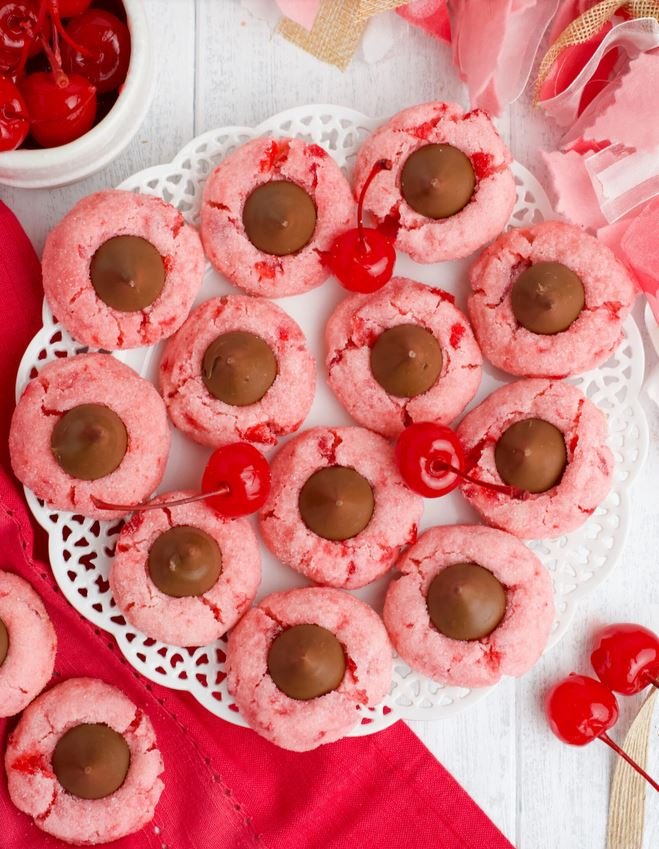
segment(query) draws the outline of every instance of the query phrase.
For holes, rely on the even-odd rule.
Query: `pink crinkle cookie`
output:
[[[152,725],[148,717],[117,688],[97,679],[75,678],[59,684],[37,698],[25,711],[9,739],[5,757],[9,794],[16,807],[33,818],[36,825],[46,833],[73,845],[95,845],[115,840],[139,830],[151,820],[164,786],[159,777],[163,770],[163,763]],[[122,735],[130,751],[130,764],[123,784],[109,796],[96,799],[81,798],[66,791],[55,774],[52,759],[56,746],[66,732],[81,724],[104,724]]]
[[[273,297],[302,293],[318,286],[327,278],[329,272],[322,260],[322,252],[329,250],[335,238],[353,223],[355,208],[350,187],[338,166],[326,151],[317,144],[310,144],[300,139],[277,139],[262,137],[248,142],[225,159],[210,176],[205,187],[201,212],[201,233],[206,253],[215,267],[237,286],[252,294]],[[245,203],[255,189],[274,181],[285,181],[295,184],[306,192],[315,206],[317,218],[313,233],[308,243],[294,253],[277,255],[260,250],[248,238],[243,219]]]
[[[436,102],[418,105],[401,111],[366,139],[359,152],[354,175],[355,191],[358,195],[377,160],[388,159],[394,164],[392,170],[379,172],[366,196],[366,207],[374,216],[377,222],[396,231],[396,246],[408,254],[417,262],[429,263],[465,257],[497,236],[506,225],[513,209],[516,195],[514,179],[509,167],[512,156],[486,113],[479,109],[464,113],[456,104]],[[450,217],[434,219],[419,213],[405,199],[401,191],[401,175],[409,156],[421,148],[433,144],[450,145],[465,154],[470,161],[475,183],[473,194],[464,207]]]
[[[86,345],[112,350],[150,345],[173,334],[185,319],[200,288],[205,267],[205,258],[198,232],[187,224],[178,209],[158,198],[126,191],[113,190],[95,193],[81,200],[50,233],[45,244],[42,263],[44,292],[54,314],[75,339]],[[101,298],[92,284],[92,265],[97,251],[112,239],[125,236],[136,237],[150,243],[160,256],[165,276],[164,285],[154,301],[136,311],[121,311]],[[119,274],[126,274],[126,267],[115,256],[110,262],[119,263],[115,268]]]
[[[556,537],[576,529],[592,514],[609,492],[613,475],[614,462],[612,453],[606,444],[608,432],[605,414],[577,388],[567,383],[538,379],[526,379],[502,386],[466,415],[456,432],[464,447],[468,470],[479,479],[501,484],[495,461],[495,447],[500,436],[514,422],[531,418],[539,418],[555,426],[563,433],[567,457],[567,464],[559,483],[547,491],[535,494],[527,492],[520,498],[513,498],[470,483],[462,484],[462,493],[487,523],[525,539]]]
[[[496,366],[512,374],[533,377],[559,378],[585,371],[603,362],[619,344],[623,333],[622,324],[628,313],[635,295],[635,285],[630,275],[608,247],[578,227],[557,221],[549,221],[524,229],[513,229],[502,235],[482,253],[470,272],[471,285],[474,292],[469,299],[469,311],[476,335],[486,357]],[[535,333],[518,323],[511,304],[511,289],[519,275],[535,263],[562,263],[580,278],[584,292],[585,306],[567,330],[550,335]]]
[[[54,508],[106,520],[121,517],[126,511],[100,509],[93,504],[92,497],[116,504],[136,504],[148,497],[161,481],[169,453],[170,435],[164,403],[153,386],[110,354],[82,354],[48,363],[29,383],[19,401],[12,418],[9,440],[12,467],[19,480]],[[80,406],[90,404],[108,407],[123,423],[127,436],[126,450],[120,463],[112,472],[95,480],[83,480],[68,473],[57,461],[51,447],[54,428],[63,415]]]
[[[554,611],[552,583],[548,573],[535,555],[516,537],[495,529],[467,525],[435,527],[423,534],[415,545],[410,548],[398,566],[403,575],[389,585],[385,601],[383,617],[391,639],[400,656],[416,670],[439,682],[464,687],[482,687],[494,684],[504,675],[521,676],[533,666],[544,649],[550,632]],[[505,588],[506,602],[502,621],[489,635],[480,639],[464,640],[453,639],[440,632],[430,619],[426,599],[431,582],[444,568],[459,563],[475,563],[491,572]]]
[[[480,383],[482,357],[467,318],[455,307],[453,296],[446,292],[405,278],[394,278],[386,287],[371,295],[354,295],[343,300],[329,319],[326,330],[328,380],[333,391],[350,414],[361,424],[390,437],[398,435],[408,423],[420,421],[436,421],[447,424],[459,415],[475,394]],[[373,375],[370,358],[373,346],[383,332],[395,326],[416,324],[431,332],[439,344],[442,364],[438,379],[430,389],[414,397],[398,397],[388,393]]]
[[[13,716],[25,708],[45,686],[52,675],[57,645],[56,633],[41,600],[30,584],[17,575],[0,570],[0,717]]]
[[[308,413],[313,401],[315,386],[315,362],[308,349],[304,335],[298,324],[279,307],[265,299],[236,295],[208,300],[195,309],[180,330],[168,343],[160,368],[161,390],[172,422],[195,441],[211,446],[242,440],[268,445],[275,444],[280,436],[297,430]],[[277,362],[277,372],[273,383],[260,400],[245,406],[231,405],[212,395],[202,379],[204,357],[209,347],[219,336],[237,331],[247,332],[258,337],[268,345]]]
[[[276,455],[271,465],[272,490],[260,514],[260,527],[265,542],[278,559],[319,584],[348,588],[364,586],[387,572],[395,562],[402,548],[414,542],[423,509],[423,500],[407,488],[397,469],[392,446],[382,437],[364,428],[354,427],[329,428],[318,427],[309,430],[292,439]],[[346,467],[354,470],[367,481],[371,489],[374,505],[370,520],[361,531],[351,538],[336,540],[320,537],[306,525],[302,518],[299,505],[301,491],[312,475],[320,470],[335,466]]]
[[[307,751],[344,737],[359,721],[358,707],[374,707],[388,694],[391,684],[392,652],[385,628],[379,616],[365,603],[340,590],[314,587],[298,589],[272,594],[247,613],[230,634],[227,652],[227,676],[228,688],[244,718],[255,731],[281,747],[295,751]],[[282,632],[293,625],[317,624],[334,634],[344,649],[346,665],[345,675],[337,688],[321,696],[306,701],[292,698],[278,688],[268,671],[268,655],[273,640]]]
[[[109,579],[115,600],[128,622],[150,637],[171,644],[185,646],[205,645],[219,638],[235,624],[254,599],[261,578],[260,557],[256,538],[246,519],[225,520],[203,501],[189,504],[135,513],[122,529],[117,542]],[[149,553],[157,539],[164,533],[175,527],[191,527],[205,532],[218,546],[221,557],[221,571],[215,584],[203,594],[196,596],[175,597],[160,590],[151,577],[148,564]],[[191,492],[173,492],[159,498],[169,501],[195,494]]]

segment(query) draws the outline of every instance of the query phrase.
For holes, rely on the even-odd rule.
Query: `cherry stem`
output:
[[[362,256],[366,251],[366,245],[364,233],[363,218],[363,208],[366,194],[370,185],[377,175],[384,170],[392,170],[392,161],[385,159],[381,159],[374,164],[361,190],[358,202],[358,224],[359,242]]]
[[[40,40],[43,48],[49,61],[56,85],[61,88],[66,88],[69,83],[69,78],[64,72],[62,67],[58,44],[54,37],[55,53],[48,43],[46,38],[41,33]]]
[[[128,512],[142,512],[154,509],[161,509],[167,507],[180,506],[204,500],[213,497],[230,495],[231,490],[229,484],[224,484],[216,490],[209,492],[187,497],[164,501],[157,498],[150,501],[135,505],[118,504],[107,502],[92,495],[91,500],[94,505],[97,509]]]
[[[655,791],[659,792],[659,784],[635,762],[631,758],[613,739],[609,737],[607,733],[604,732],[598,737],[621,757],[640,775],[652,786]]]
[[[507,485],[501,485],[489,482],[479,480],[443,460],[429,458],[429,470],[432,475],[439,471],[444,472],[449,471],[466,481],[490,490],[507,495],[513,498],[522,498],[524,493],[521,489]]]
[[[57,32],[61,37],[72,49],[86,57],[90,57],[94,54],[90,50],[80,45],[72,39],[64,27],[62,23],[59,11],[59,4],[58,0],[49,0],[50,16]]]

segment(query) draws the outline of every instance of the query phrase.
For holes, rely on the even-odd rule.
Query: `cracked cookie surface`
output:
[[[160,367],[160,387],[171,419],[177,428],[199,443],[214,447],[219,445],[242,440],[264,445],[274,445],[279,437],[297,430],[305,419],[313,402],[315,387],[315,362],[309,351],[303,332],[294,320],[278,306],[262,298],[234,295],[210,300],[197,307],[174,337],[168,342]],[[211,343],[220,335],[236,331],[251,332],[267,343],[277,360],[277,375],[273,384],[258,402],[242,407],[230,405],[212,396],[202,380],[202,365],[205,353]]]
[[[336,396],[357,422],[389,437],[396,436],[409,424],[420,421],[437,421],[447,425],[460,414],[476,393],[480,383],[482,357],[467,318],[454,304],[454,298],[450,293],[399,276],[373,295],[354,295],[343,300],[334,311],[326,326],[326,363],[329,384]],[[431,388],[422,394],[409,398],[396,397],[388,393],[374,378],[370,363],[371,349],[380,334],[389,328],[407,324],[416,324],[430,331],[439,343],[442,357],[442,366],[438,379]]]
[[[82,199],[49,234],[44,248],[42,264],[44,292],[54,314],[75,340],[89,346],[111,350],[150,345],[173,334],[184,321],[200,288],[206,263],[199,235],[176,208],[159,198],[118,190],[98,192]],[[98,297],[90,279],[90,267],[97,250],[107,241],[118,236],[140,237],[153,245],[162,258],[165,274],[164,286],[158,298],[149,306],[135,312],[123,312],[111,307]]]
[[[534,553],[515,537],[502,531],[477,525],[432,527],[404,555],[398,567],[402,575],[388,586],[383,615],[388,632],[397,651],[411,667],[439,682],[462,687],[479,687],[493,685],[504,675],[520,676],[533,666],[545,647],[551,627],[554,611],[552,583],[548,573]],[[452,564],[473,562],[490,571],[504,586],[506,593],[505,613],[499,625],[486,637],[473,640],[457,640],[445,636],[430,621],[426,599],[430,584],[441,571]]]
[[[29,383],[19,401],[12,417],[9,444],[12,467],[18,479],[47,503],[58,509],[106,520],[121,517],[126,511],[101,510],[93,504],[92,497],[117,504],[137,504],[149,496],[162,480],[170,445],[170,434],[164,402],[154,387],[130,368],[108,354],[79,354],[74,357],[58,359],[46,365]],[[51,436],[56,423],[69,410],[82,404],[102,404],[114,411],[124,424],[128,436],[126,453],[115,471],[96,480],[87,481],[72,477],[60,467],[51,450]]]
[[[167,507],[137,513],[124,525],[118,538],[109,578],[113,595],[126,620],[150,637],[172,645],[189,646],[205,645],[219,638],[234,625],[253,601],[261,579],[261,564],[257,541],[249,523],[244,519],[224,520],[204,501],[184,505]],[[200,596],[176,597],[165,594],[154,583],[149,574],[148,557],[151,546],[161,534],[176,526],[187,526],[201,529],[216,542],[221,552],[221,572],[215,584]],[[187,497],[196,493],[184,491],[166,494],[167,500]]]
[[[396,467],[393,448],[383,437],[363,428],[355,427],[326,428],[317,426],[291,439],[277,454],[271,463],[272,487],[269,497],[260,513],[260,529],[265,542],[279,560],[318,583],[336,587],[353,588],[364,586],[387,572],[394,563],[403,547],[414,542],[423,509],[423,500],[407,488]],[[300,491],[309,478],[318,470],[338,465],[352,468],[367,480],[373,491],[374,508],[370,521],[362,531],[352,538],[336,541],[319,536],[304,525],[299,506]]]
[[[512,423],[529,418],[540,418],[555,426],[563,434],[568,462],[559,483],[548,490],[537,494],[525,493],[520,499],[492,491],[468,482],[461,484],[462,493],[487,523],[525,539],[537,539],[553,537],[568,533],[583,524],[608,494],[613,478],[614,461],[612,453],[606,444],[608,432],[605,414],[577,388],[567,383],[538,379],[525,379],[500,387],[466,415],[456,431],[465,451],[466,470],[480,480],[503,484],[495,463],[495,447],[500,436]]]
[[[392,665],[391,646],[381,619],[368,605],[351,595],[336,589],[310,587],[272,594],[247,613],[230,634],[227,652],[227,684],[241,713],[251,727],[260,734],[280,746],[295,751],[307,751],[344,737],[359,721],[358,706],[376,706],[388,693],[391,685]],[[278,689],[268,671],[268,652],[273,641],[285,628],[302,624],[317,624],[333,633],[343,646],[346,662],[345,674],[338,688],[317,698],[306,701],[293,699]]]
[[[483,252],[470,271],[470,280],[473,293],[468,300],[468,308],[476,336],[485,356],[496,366],[512,374],[531,377],[561,378],[586,371],[604,362],[622,340],[623,324],[635,296],[635,285],[630,275],[608,247],[576,226],[557,221],[549,221],[525,229],[513,229],[502,235]],[[583,286],[585,306],[567,330],[551,335],[542,335],[528,330],[517,321],[511,303],[511,290],[517,277],[534,263],[561,263],[578,275]]]

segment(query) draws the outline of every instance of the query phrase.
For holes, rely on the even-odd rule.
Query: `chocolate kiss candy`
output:
[[[53,769],[59,782],[68,793],[82,799],[101,799],[110,795],[120,788],[124,782],[130,765],[130,750],[123,736],[105,724],[80,724],[68,730],[60,739],[55,747],[52,758]]]
[[[268,655],[268,671],[276,686],[289,697],[298,700],[308,700],[316,698],[337,689],[344,677],[346,665],[343,647],[334,634],[323,627],[313,624],[302,624],[290,627],[279,634],[272,643]]]
[[[114,411],[102,404],[83,404],[73,408],[62,416],[56,423],[51,436],[51,449],[56,460],[62,469],[74,478],[90,481],[105,477],[114,471],[121,463],[127,451],[128,436],[124,423]]]
[[[154,303],[159,297],[164,287],[166,275],[165,267],[162,257],[153,245],[143,238],[134,236],[118,236],[108,240],[98,248],[90,264],[90,277],[92,285],[100,299],[110,307],[121,312],[136,312],[144,309]]]
[[[394,396],[411,398],[427,392],[436,382],[442,369],[442,355],[440,346],[433,334],[426,329],[416,324],[402,324],[384,331],[377,339],[371,350],[370,357],[370,365],[373,376],[387,393]]]
[[[217,399],[227,404],[240,407],[250,405],[260,401],[272,385],[277,375],[277,361],[271,348],[264,340],[252,333],[243,331],[232,331],[221,335],[214,340],[204,354],[202,366],[202,379],[209,392]]]
[[[215,585],[220,575],[222,567],[221,551],[216,541],[210,536],[199,528],[183,525],[173,527],[158,536],[149,550],[148,561],[149,573],[153,582],[159,590],[169,596],[177,598],[197,596],[203,595]]]
[[[543,419],[530,418],[516,422],[508,427],[500,437],[495,448],[495,462],[498,473],[505,483],[533,493],[540,493],[549,490],[560,481],[567,463],[566,449],[562,431]]]
[[[552,335],[567,330],[584,308],[585,298],[582,281],[569,267],[557,262],[541,262],[532,265],[520,274],[512,287],[511,296],[511,306],[516,319],[526,329],[537,334]]]
[[[451,565],[439,572],[430,584],[427,595],[427,606],[430,618],[435,627],[444,635],[453,639],[466,641],[482,639],[494,631],[503,618],[506,606],[506,593],[504,587],[490,571],[475,563],[469,562]]]
[[[369,524],[374,510],[374,498],[371,486],[367,480],[354,469],[342,466],[333,466],[318,470],[310,476],[300,491],[299,500],[299,508],[303,522],[312,532],[325,539],[336,541],[342,541],[356,536]]]
[[[401,175],[401,192],[408,205],[421,215],[433,219],[443,219],[453,216],[465,207],[472,197],[476,181],[470,159],[460,150],[448,144],[429,144],[419,148],[410,155],[404,164]]]
[[[8,631],[2,619],[0,619],[0,668],[3,664],[9,651],[9,636]]]
[[[315,232],[317,214],[314,202],[304,189],[292,182],[284,180],[266,182],[255,189],[246,200],[243,211],[243,225],[249,240],[259,251],[278,256],[283,256],[296,253],[307,245]]]

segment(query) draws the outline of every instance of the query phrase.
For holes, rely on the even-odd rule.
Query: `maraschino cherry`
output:
[[[135,505],[123,505],[111,503],[92,496],[91,500],[97,508],[115,511],[135,512],[187,504],[206,499],[210,507],[225,518],[234,518],[247,515],[260,509],[267,499],[270,489],[270,468],[268,462],[261,452],[249,443],[239,442],[217,448],[210,457],[203,474],[201,486],[201,494],[173,500],[158,499]]]
[[[375,163],[361,190],[357,209],[358,227],[347,231],[336,238],[328,253],[324,257],[325,262],[344,288],[357,293],[371,293],[381,288],[391,279],[396,257],[395,251],[392,241],[380,230],[363,226],[363,209],[365,196],[371,183],[380,172],[392,169],[392,163],[388,160],[382,159]]]
[[[31,120],[30,133],[34,140],[43,147],[48,148],[63,145],[75,140],[91,129],[95,121],[97,104],[96,89],[83,77],[77,74],[68,75],[39,71],[28,75],[20,86]]]
[[[548,693],[545,702],[545,711],[551,730],[560,740],[571,745],[583,746],[595,739],[602,740],[636,770],[655,790],[659,791],[659,784],[653,779],[624,752],[606,733],[617,721],[619,713],[616,698],[608,687],[595,679],[585,676],[572,674],[555,685]]]
[[[98,93],[103,94],[118,88],[125,80],[129,66],[131,45],[128,27],[114,15],[101,9],[91,9],[70,22],[67,27],[67,32],[71,38],[79,46],[76,50],[68,44],[63,46],[62,57],[64,70],[68,73],[77,73],[83,76],[96,87]],[[80,51],[80,46],[85,49],[84,53]]]
[[[514,497],[522,497],[521,491],[514,487],[479,480],[465,472],[465,460],[464,451],[455,433],[449,427],[431,422],[420,422],[409,425],[399,436],[395,448],[395,456],[400,473],[408,487],[422,496],[432,498],[443,496],[455,489],[462,480]]]
[[[0,74],[13,74],[21,63],[23,51],[25,53],[24,60],[39,53],[42,49],[36,35],[39,25],[39,10],[37,0],[13,0],[13,2],[3,3],[0,9]],[[43,27],[48,26],[48,21],[43,21]]]
[[[627,695],[631,695],[639,692],[651,684],[659,688],[659,637],[650,630],[639,625],[627,623],[619,623],[608,626],[596,635],[595,647],[591,655],[591,663],[600,680],[613,691]]]
[[[24,100],[19,90],[11,80],[0,77],[0,151],[11,151],[20,146],[28,135],[30,126],[28,111]]]

